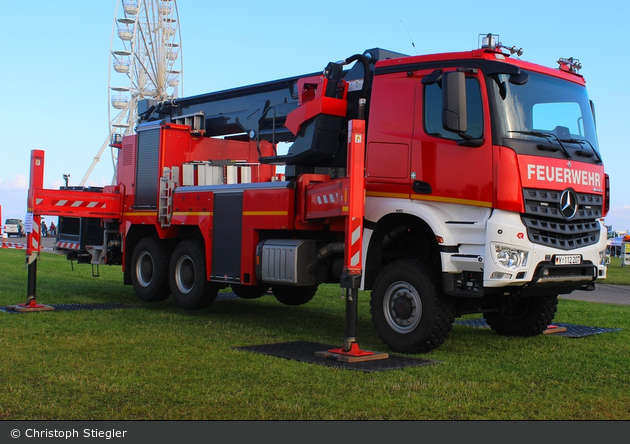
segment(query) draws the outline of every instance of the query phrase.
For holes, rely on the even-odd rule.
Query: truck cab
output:
[[[413,349],[423,308],[440,313],[434,326],[435,332],[448,331],[448,318],[470,313],[482,313],[492,328],[502,334],[530,335],[542,332],[556,312],[557,295],[594,288],[595,280],[606,278],[606,230],[602,219],[608,210],[608,179],[605,174],[596,135],[593,108],[586,91],[584,80],[570,60],[562,59],[557,70],[513,59],[499,48],[489,46],[468,52],[399,58],[376,62],[371,99],[366,160],[366,235],[364,243],[367,254],[364,288],[373,290],[373,320],[381,326],[385,342],[398,342],[400,350]],[[438,289],[433,298],[423,296],[432,288]]]

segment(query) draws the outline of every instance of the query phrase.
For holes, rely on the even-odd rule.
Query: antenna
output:
[[[402,20],[400,20],[404,27],[407,32],[407,33],[409,37],[413,48],[417,56],[418,54],[416,48],[410,33],[406,26]]]

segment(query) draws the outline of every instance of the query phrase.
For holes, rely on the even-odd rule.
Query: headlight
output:
[[[506,246],[498,245],[494,245],[495,262],[501,266],[513,270],[527,266],[528,253],[529,252]]]

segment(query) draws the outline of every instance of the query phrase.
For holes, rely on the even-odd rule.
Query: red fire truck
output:
[[[595,281],[606,277],[606,229],[602,221],[609,207],[609,190],[595,131],[594,110],[576,59],[560,59],[557,70],[522,61],[489,34],[478,49],[466,52],[410,56],[376,48],[329,65],[319,73],[163,102],[144,100],[139,106],[140,119],[134,134],[112,140],[118,150],[117,183],[99,190],[43,190],[43,151],[33,151],[29,208],[36,218],[43,215],[94,219],[95,234],[68,257],[93,264],[121,264],[125,280],[143,301],[160,301],[172,296],[178,306],[197,310],[211,305],[220,289],[230,287],[239,298],[258,298],[271,291],[282,304],[299,305],[311,301],[322,283],[338,283],[354,301],[358,289],[371,290],[371,316],[378,335],[393,350],[405,353],[429,352],[446,341],[456,316],[480,312],[497,334],[527,336],[541,334],[554,319],[559,295],[578,290],[593,290]],[[345,351],[353,341],[353,315],[349,309]],[[29,258],[38,253],[29,244]]]

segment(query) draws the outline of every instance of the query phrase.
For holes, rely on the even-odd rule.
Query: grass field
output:
[[[621,263],[620,258],[611,258],[611,262],[607,269],[607,279],[603,281],[603,283],[617,285],[630,285],[630,267],[621,267]]]
[[[124,303],[134,306],[130,309],[66,311],[13,314],[0,312],[0,343],[1,351],[0,420],[227,419],[281,420],[416,419],[482,420],[559,419],[630,420],[630,306],[618,306],[560,299],[556,322],[623,329],[578,339],[547,335],[524,339],[498,336],[489,330],[455,325],[447,343],[431,353],[414,356],[440,361],[433,365],[370,373],[339,369],[272,357],[235,349],[240,346],[280,343],[299,340],[340,345],[343,339],[345,302],[341,299],[339,286],[322,286],[313,301],[301,307],[283,306],[270,295],[256,300],[218,300],[208,309],[192,312],[177,308],[172,300],[151,304],[137,300],[131,287],[122,285],[121,267],[100,267],[101,278],[92,278],[90,266],[72,266],[61,256],[44,252],[38,264],[38,302],[43,304],[86,303]],[[0,250],[0,307],[25,302],[27,277],[23,251]],[[369,293],[361,293],[358,338],[363,349],[387,351],[372,328],[369,313]]]

